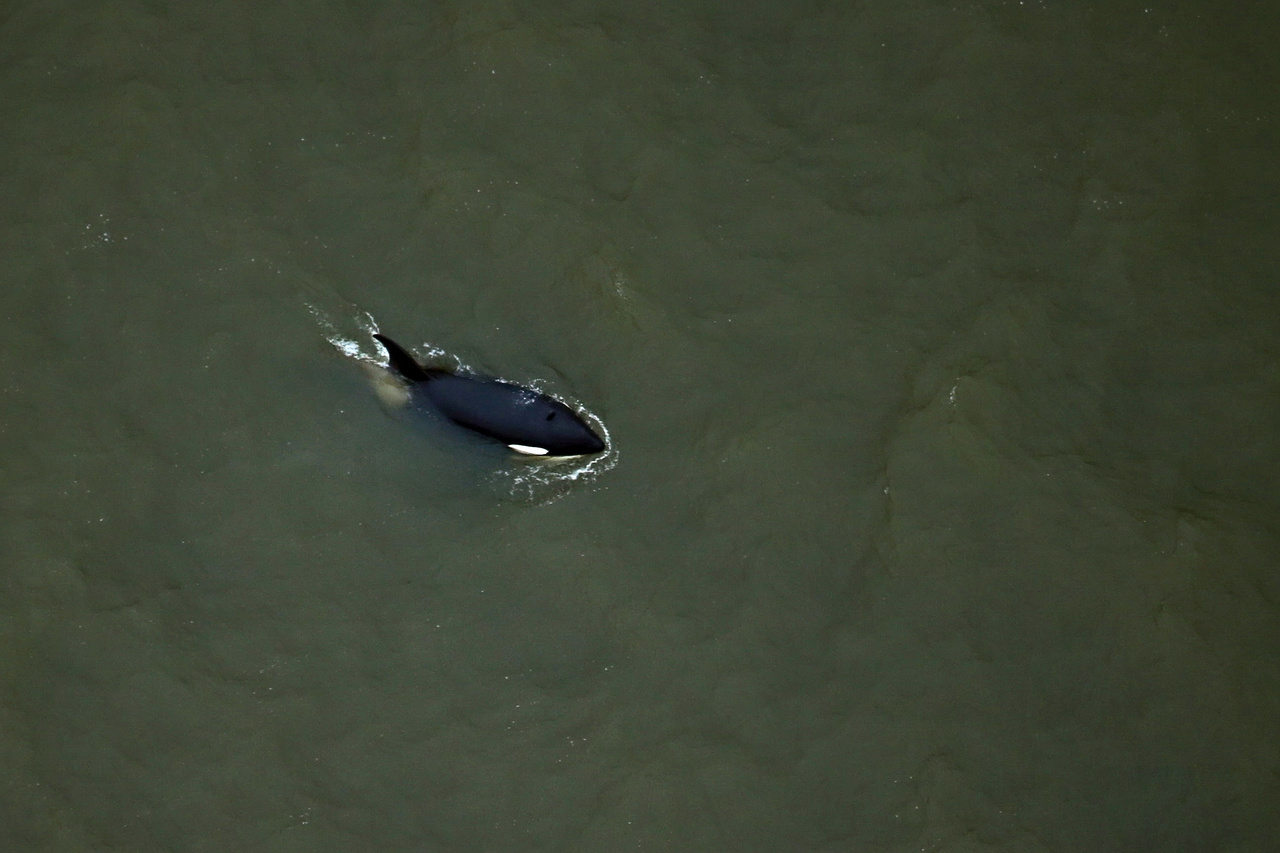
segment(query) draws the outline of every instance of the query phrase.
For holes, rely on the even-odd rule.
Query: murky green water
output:
[[[1280,663],[1280,299],[1276,296],[1278,15],[1258,5],[1221,17],[1205,4],[889,3],[835,4],[99,4],[14,4],[0,16],[0,283],[3,522],[0,618],[0,849],[22,851],[827,850],[1270,850],[1280,826]],[[374,352],[369,319],[397,339],[574,401],[608,426],[610,457],[582,477],[472,452],[389,416],[335,338]]]

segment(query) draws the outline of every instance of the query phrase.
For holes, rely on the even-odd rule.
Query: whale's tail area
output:
[[[429,380],[431,376],[429,372],[418,363],[411,354],[391,339],[377,332],[372,336],[381,343],[388,353],[391,369],[409,382],[421,382]]]

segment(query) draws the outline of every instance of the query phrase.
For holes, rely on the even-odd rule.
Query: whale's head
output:
[[[528,443],[509,442],[508,447],[523,455],[557,457],[591,455],[606,450],[606,444],[578,414],[558,400],[539,394],[529,405],[536,419],[537,428],[528,430]]]

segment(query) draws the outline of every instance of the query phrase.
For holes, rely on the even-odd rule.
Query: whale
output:
[[[494,379],[457,373],[440,368],[423,366],[405,349],[385,335],[375,333],[374,337],[387,352],[391,371],[406,384],[408,405],[433,410],[460,427],[502,444],[519,454],[536,457],[571,457],[601,453],[607,445],[576,412],[564,403],[544,393],[519,385]]]

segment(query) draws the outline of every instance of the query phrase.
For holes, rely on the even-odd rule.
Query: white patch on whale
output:
[[[517,444],[509,444],[508,447],[517,452],[528,455],[540,456],[544,456],[548,454],[548,450],[544,448]]]

